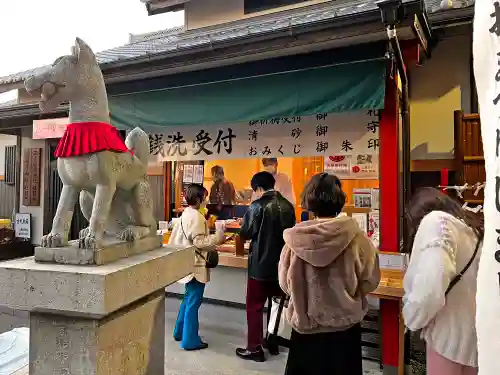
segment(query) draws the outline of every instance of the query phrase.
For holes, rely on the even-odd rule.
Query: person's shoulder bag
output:
[[[192,241],[190,241],[186,234],[184,230],[182,221],[182,217],[181,216],[180,222],[182,231],[185,237],[196,249],[195,251],[198,256],[202,258],[205,262],[205,267],[208,269],[216,268],[218,266],[219,260],[219,255],[217,250],[213,249],[208,249],[203,250],[196,247]],[[202,253],[204,250],[207,254],[205,257]],[[203,216],[200,212],[199,214]]]
[[[477,242],[473,253],[469,261],[465,266],[462,271],[455,276],[450,283],[445,293],[446,297],[453,288],[461,279],[465,273],[470,267],[474,261],[476,257],[481,243],[483,239],[483,235],[477,235]]]

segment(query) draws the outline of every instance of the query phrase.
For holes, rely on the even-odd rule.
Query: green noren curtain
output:
[[[342,112],[384,108],[386,59],[375,60],[302,70],[198,85],[179,87],[147,92],[143,92],[109,97],[112,123],[121,128],[139,127],[152,131],[156,128],[208,124],[234,123],[288,116],[303,116],[321,113]]]

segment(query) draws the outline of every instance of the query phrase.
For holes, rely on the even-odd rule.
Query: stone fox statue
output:
[[[70,102],[70,123],[56,150],[58,172],[63,184],[63,188],[54,219],[51,232],[42,238],[42,247],[62,247],[68,245],[68,235],[75,205],[79,195],[82,212],[90,225],[79,233],[79,248],[93,249],[101,247],[104,236],[116,236],[117,240],[132,241],[155,234],[156,230],[151,193],[151,187],[147,178],[147,168],[149,153],[149,138],[143,130],[136,128],[130,132],[125,141],[121,139],[117,130],[110,125],[107,95],[103,76],[94,53],[86,43],[77,38],[71,54],[56,59],[54,63],[44,71],[27,79],[24,85],[29,93],[41,93],[40,107],[41,111],[50,111],[63,102]]]

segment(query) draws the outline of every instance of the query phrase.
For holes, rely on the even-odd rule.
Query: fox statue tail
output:
[[[138,127],[136,127],[126,136],[125,143],[127,148],[134,152],[134,154],[146,167],[149,160],[150,148],[150,144],[148,135],[144,131]]]

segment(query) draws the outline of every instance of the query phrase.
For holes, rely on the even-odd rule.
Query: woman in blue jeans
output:
[[[195,254],[194,265],[194,272],[178,282],[185,284],[185,293],[179,311],[174,332],[174,339],[181,342],[181,347],[186,350],[197,350],[204,349],[208,347],[206,343],[202,341],[199,335],[199,326],[198,313],[202,302],[205,285],[210,279],[210,270],[206,268],[204,259]],[[201,252],[224,242],[224,237],[225,228],[219,228],[216,234],[210,235],[205,217],[199,210],[205,207],[208,194],[207,190],[201,185],[197,184],[191,184],[186,191],[185,198],[189,206],[185,209],[179,220],[174,226],[169,242],[169,244],[175,245],[194,246],[202,251]]]

